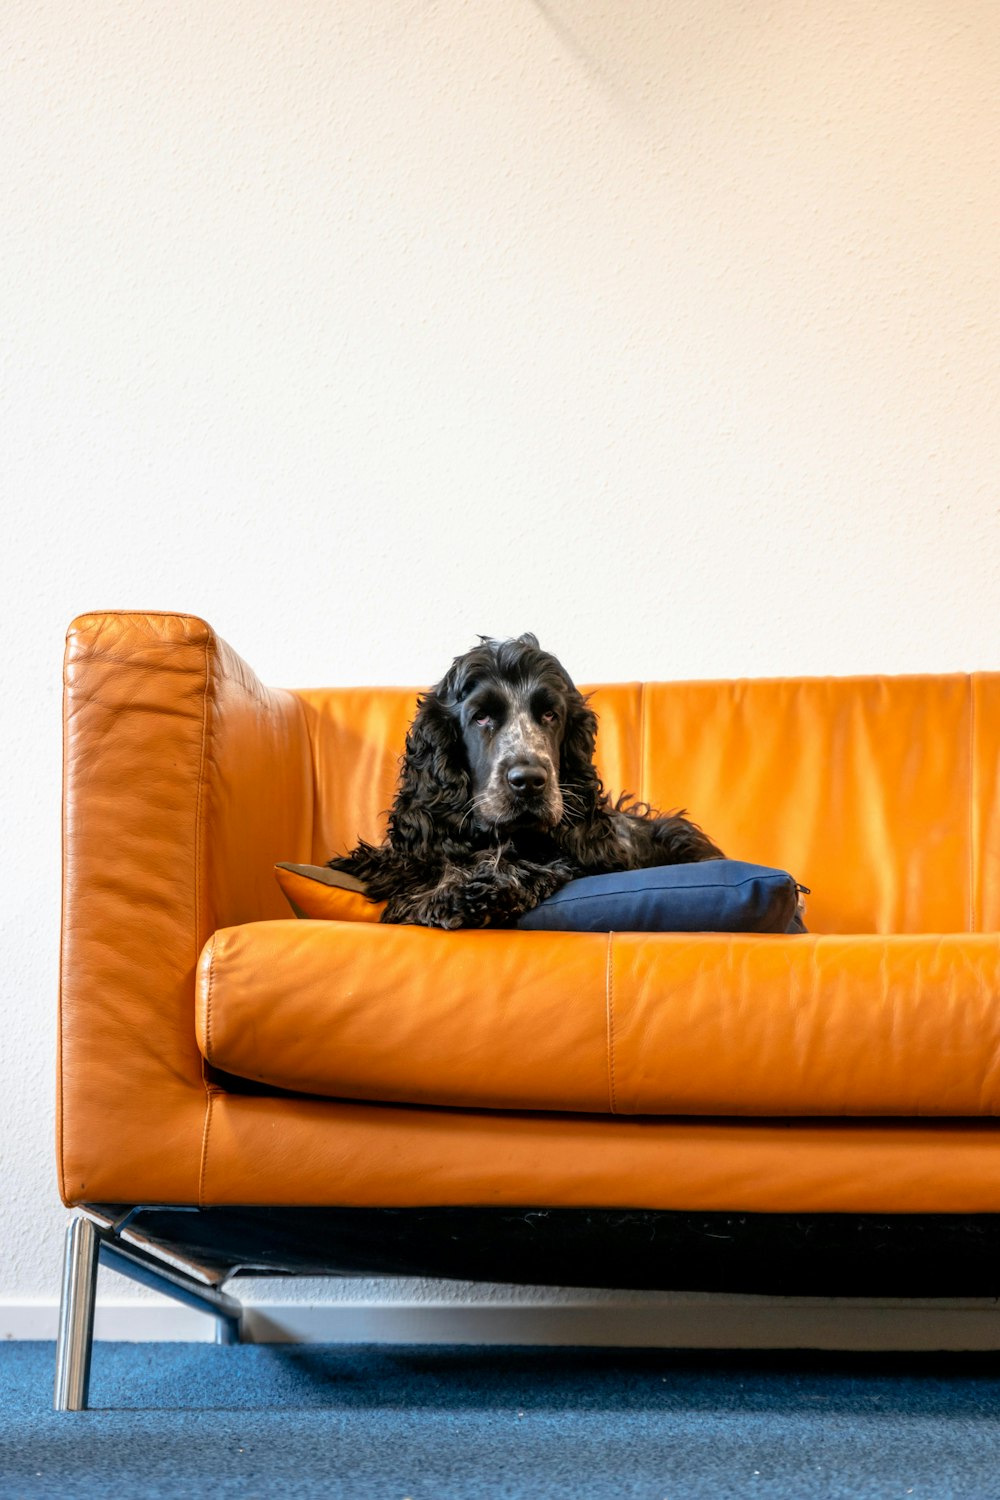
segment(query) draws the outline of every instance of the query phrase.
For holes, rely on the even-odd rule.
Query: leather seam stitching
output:
[[[210,951],[208,981],[206,993],[205,1022],[205,1058],[203,1062],[203,1077],[206,1088],[206,1109],[202,1135],[198,1190],[198,1206],[204,1206],[204,1186],[207,1173],[208,1145],[213,1102],[215,1090],[209,1084],[205,1071],[205,1061],[211,1061],[211,1010],[215,971],[215,961],[216,949],[213,941]]]
[[[202,835],[202,822],[206,756],[211,647],[206,642],[202,719],[201,744],[195,817],[195,869],[194,956],[197,969],[199,935],[201,926],[202,886],[201,872],[203,840]],[[199,1206],[203,1206],[203,1188],[207,1167],[208,1140],[212,1113],[212,1090],[207,1071],[207,1059],[203,1057],[201,1070],[206,1099],[199,1168],[198,1195]],[[206,1047],[208,1047],[208,1014],[206,1014]]]
[[[215,972],[215,962],[216,948],[213,940],[210,950],[208,980],[206,993],[205,1016],[205,1060],[211,1063],[211,1011]]]
[[[319,802],[318,789],[318,773],[316,747],[314,742],[313,727],[315,716],[308,705],[298,692],[293,691],[292,695],[297,705],[299,717],[309,754],[310,784],[309,849],[311,859],[316,857],[316,810]]]
[[[613,933],[609,932],[608,937],[606,967],[606,1015],[608,1072],[610,1113],[617,1114],[615,1069],[614,1030],[613,957]]]
[[[65,1201],[67,1189],[63,1092],[64,1088],[63,1064],[64,992],[66,961],[66,914],[67,864],[66,803],[68,756],[68,684],[66,678],[66,651],[64,656],[63,677],[62,728],[62,780],[60,822],[60,925],[57,1057],[57,1114],[58,1170],[60,1191]]]
[[[207,1171],[208,1149],[208,1144],[214,1094],[213,1090],[206,1088],[206,1108],[202,1136],[198,1188],[198,1207],[205,1207],[205,1195],[204,1188]]]
[[[647,763],[646,744],[646,684],[644,680],[640,685],[640,750],[639,783],[638,797],[640,801],[647,801],[647,784],[646,767]]]
[[[202,902],[202,883],[201,874],[203,843],[203,830],[202,826],[206,760],[207,752],[207,733],[210,663],[210,650],[206,648],[203,694],[201,741],[195,816],[195,934],[195,958],[197,962]]]

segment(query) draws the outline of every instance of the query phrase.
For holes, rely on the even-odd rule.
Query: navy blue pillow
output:
[[[697,863],[662,866],[580,878],[570,882],[517,921],[517,928],[533,930],[728,932],[806,932],[798,913],[798,887],[788,872],[732,860],[714,860]]]

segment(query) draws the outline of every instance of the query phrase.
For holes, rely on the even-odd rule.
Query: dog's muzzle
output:
[[[563,816],[563,801],[556,776],[542,763],[517,762],[499,775],[480,802],[479,813],[486,824],[549,829],[557,825]]]

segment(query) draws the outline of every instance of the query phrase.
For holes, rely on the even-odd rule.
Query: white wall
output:
[[[3,865],[0,1301],[54,1295],[61,1225],[51,1145],[58,891],[59,669],[64,628],[77,611],[106,607],[186,609],[205,615],[270,682],[429,681],[480,632],[535,630],[581,680],[997,667],[1000,104],[1000,11],[993,0],[744,0],[509,0],[493,6],[456,0],[213,0],[8,0],[0,23],[3,465],[5,619]]]

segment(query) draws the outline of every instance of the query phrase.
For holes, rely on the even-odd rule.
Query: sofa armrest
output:
[[[276,860],[306,860],[312,851],[313,762],[302,705],[292,693],[264,688],[244,662],[205,622],[187,615],[112,612],[80,616],[68,632],[64,681],[63,913],[61,959],[58,1153],[63,1201],[132,1200],[126,1186],[141,1188],[155,1159],[159,1201],[195,1202],[200,1172],[198,1144],[207,1088],[194,1031],[194,971],[201,948],[215,928],[287,914],[271,868]]]

